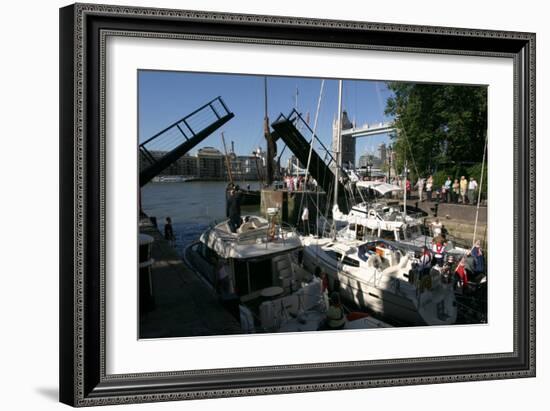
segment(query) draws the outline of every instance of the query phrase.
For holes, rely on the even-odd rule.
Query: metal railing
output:
[[[220,95],[179,120],[171,124],[159,132],[139,144],[141,167],[152,164],[184,142],[192,139],[214,123],[226,117],[231,114]]]

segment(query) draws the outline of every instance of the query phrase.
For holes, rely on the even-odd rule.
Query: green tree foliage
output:
[[[419,84],[396,82],[390,82],[386,84],[395,95],[388,99],[385,111],[387,115],[394,115],[397,132],[392,138],[396,159],[396,169],[401,172],[405,159],[414,180],[419,173],[423,178],[429,174],[450,175],[453,179],[467,173],[468,169],[482,161],[487,129],[487,86],[443,85]]]

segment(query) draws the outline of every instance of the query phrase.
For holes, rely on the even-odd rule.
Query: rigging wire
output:
[[[420,177],[416,164],[412,150],[405,128],[404,128],[402,120],[398,117],[398,120],[401,124],[401,129],[405,138],[405,140],[409,149],[409,150],[415,171],[416,171],[417,177]]]
[[[477,229],[478,220],[480,203],[482,187],[483,185],[484,170],[486,155],[487,145],[488,139],[488,135],[486,135],[482,162],[481,175],[480,179],[478,195],[476,211],[475,224],[474,222],[473,242],[472,246],[474,246],[475,245]]]
[[[305,171],[305,177],[304,181],[307,182],[309,169],[313,150],[313,146],[315,141],[315,136],[318,120],[324,88],[325,79],[324,78],[321,82],[320,90],[317,105],[313,128],[311,134],[310,148],[309,149],[308,158]],[[299,210],[297,223],[299,223],[300,218],[302,210],[304,197],[305,197],[304,192],[304,184],[302,184],[302,193]]]

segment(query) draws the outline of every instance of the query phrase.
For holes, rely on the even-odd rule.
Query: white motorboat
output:
[[[298,265],[299,254],[303,249],[300,237],[291,227],[274,223],[258,216],[248,216],[236,232],[232,233],[227,220],[210,228],[202,234],[199,241],[189,246],[185,252],[185,262],[203,278],[228,306],[235,309],[234,315],[239,317],[244,332],[276,332],[286,323],[309,312],[324,312],[325,308],[321,281]],[[299,327],[293,331],[300,331]],[[287,326],[285,330],[293,327]]]
[[[333,218],[342,228],[337,232],[342,238],[361,240],[380,238],[396,242],[402,245],[407,249],[419,252],[422,247],[432,248],[433,235],[427,235],[423,219],[424,215],[418,212],[414,213],[406,211],[406,199],[402,207],[391,205],[383,201],[373,202],[364,201],[353,206],[348,214],[341,213],[336,205],[333,210]],[[370,189],[382,195],[403,190],[400,186],[390,184],[378,181],[360,181],[355,184],[360,189]],[[468,250],[458,246],[448,237],[445,242],[445,252],[459,258],[463,256]]]
[[[304,247],[304,268],[314,271],[318,268],[327,274],[329,281],[329,289],[338,290],[343,300],[346,300],[404,324],[446,325],[455,323],[457,316],[456,302],[452,283],[444,278],[438,271],[434,270],[422,277],[416,266],[416,260],[413,253],[408,253],[394,244],[384,240],[366,241],[308,237],[303,237]]]

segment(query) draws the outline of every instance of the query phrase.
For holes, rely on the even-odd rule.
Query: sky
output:
[[[264,76],[157,71],[149,71],[139,70],[138,75],[139,109],[139,141],[143,141],[219,95],[234,114],[233,118],[192,150],[193,155],[201,147],[212,146],[223,152],[222,131],[228,146],[234,141],[236,154],[249,154],[260,145],[265,150],[266,145],[263,133],[264,103]],[[306,118],[308,112],[312,128],[321,89],[321,79],[315,78],[267,76],[269,121],[273,122],[281,113],[288,115],[297,104],[298,111]],[[386,100],[391,94],[384,82],[363,80],[343,80],[343,110],[347,111],[349,118],[358,125],[377,123],[392,120],[384,114]],[[338,81],[334,79],[326,79],[318,119],[317,134],[326,147],[330,147],[332,136],[332,122],[338,110]],[[356,161],[364,152],[376,153],[377,146],[382,142],[388,143],[389,139],[387,135],[356,139]],[[283,165],[290,154],[288,148],[281,159]],[[278,141],[278,153],[284,146],[284,142]]]

